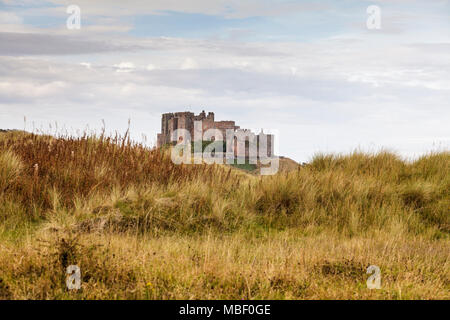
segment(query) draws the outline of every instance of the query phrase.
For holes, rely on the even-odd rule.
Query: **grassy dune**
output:
[[[450,218],[450,152],[429,154],[409,164],[391,153],[336,155],[316,155],[311,163],[289,172],[263,177],[225,166],[190,165],[178,166],[173,164],[167,151],[150,150],[123,137],[51,137],[16,132],[0,134],[0,298],[7,299],[346,299],[450,299]],[[65,271],[68,265],[79,265],[82,275],[82,288],[77,291],[66,290]],[[366,269],[370,264],[381,268],[382,285],[380,290],[368,290]]]

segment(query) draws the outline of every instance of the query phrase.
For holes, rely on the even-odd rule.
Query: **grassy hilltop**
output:
[[[316,155],[308,165],[272,176],[259,176],[226,166],[189,165],[179,166],[173,164],[167,151],[150,150],[121,137],[54,138],[18,132],[0,133],[0,299],[331,299],[449,299],[450,281],[450,172],[450,152],[430,154],[410,163],[391,153],[335,155]],[[77,291],[68,291],[64,282],[67,265],[79,265],[82,275],[82,288]],[[382,284],[380,290],[368,290],[366,269],[370,264],[381,268]]]

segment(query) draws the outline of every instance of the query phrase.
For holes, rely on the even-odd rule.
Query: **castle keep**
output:
[[[194,125],[195,121],[202,121],[201,136],[209,129],[217,129],[221,131],[223,137],[225,138],[227,130],[232,130],[236,133],[251,133],[251,131],[236,126],[235,121],[215,121],[214,113],[210,111],[207,115],[203,110],[198,116],[191,112],[186,112],[166,113],[162,115],[161,126],[161,132],[157,136],[157,147],[160,147],[166,144],[172,144],[177,141],[177,137],[174,137],[175,130],[180,129],[184,129],[188,131],[191,137],[194,137]],[[267,139],[267,156],[270,157],[273,155],[273,145],[274,136],[261,133],[256,135],[259,144],[260,139]],[[245,154],[248,155],[248,150],[245,150]]]

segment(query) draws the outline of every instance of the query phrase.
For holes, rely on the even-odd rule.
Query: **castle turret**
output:
[[[198,139],[202,139],[204,133],[209,129],[215,129],[219,130],[222,136],[222,140],[226,138],[227,131],[231,130],[236,133],[237,132],[249,134],[253,134],[250,130],[242,129],[238,126],[236,126],[235,121],[215,121],[215,116],[213,112],[209,112],[208,112],[207,116],[204,110],[198,115],[187,111],[183,112],[169,113],[162,114],[161,131],[157,136],[157,146],[161,147],[166,144],[174,143],[173,139],[180,141],[179,137],[172,137],[176,129],[185,129],[191,135],[182,140],[185,141],[195,139],[196,135],[194,133],[195,121],[201,121],[202,123],[201,129],[202,131],[198,138]],[[267,149],[262,153],[266,153],[269,157],[273,155],[274,140],[274,136],[269,134],[264,134],[263,130],[260,131],[262,132],[257,135],[258,148]],[[245,153],[248,157],[249,151],[247,145],[245,146]]]

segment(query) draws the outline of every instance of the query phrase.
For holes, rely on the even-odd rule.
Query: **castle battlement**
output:
[[[196,115],[192,112],[187,111],[183,112],[168,113],[162,114],[161,125],[161,132],[157,136],[157,148],[167,144],[173,144],[177,138],[174,138],[174,132],[178,129],[184,129],[188,131],[191,137],[194,137],[194,121],[202,121],[202,136],[208,129],[217,129],[221,131],[223,137],[226,137],[226,130],[233,130],[233,132],[240,132],[253,133],[247,129],[243,129],[236,125],[235,121],[231,120],[219,121],[215,121],[215,116],[213,112],[207,112],[203,111],[198,115]],[[267,135],[260,133],[262,134],[256,135],[258,140],[263,136],[267,141],[268,157],[273,155],[273,135]],[[246,154],[248,153],[246,149]]]

